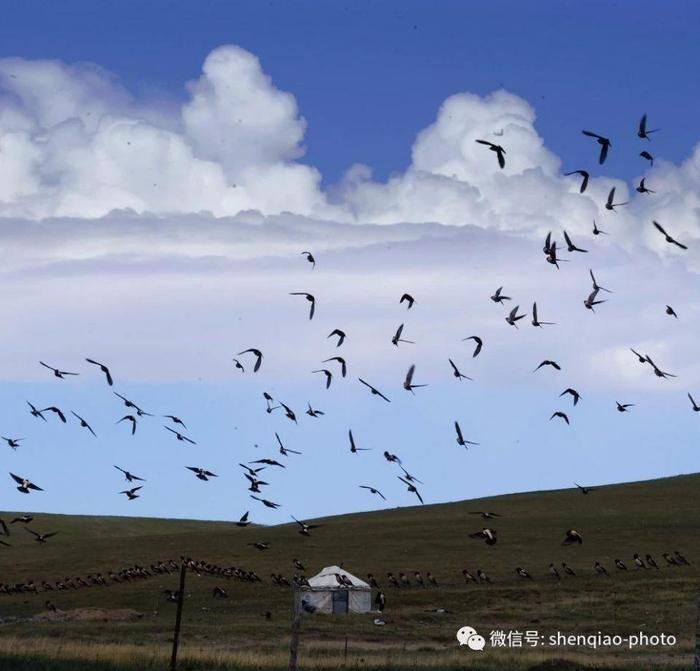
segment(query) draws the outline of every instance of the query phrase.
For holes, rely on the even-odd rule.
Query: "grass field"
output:
[[[340,564],[360,578],[372,571],[388,596],[383,627],[373,624],[374,615],[308,616],[303,619],[299,668],[456,669],[688,669],[692,666],[700,553],[699,474],[605,487],[586,496],[575,490],[525,493],[479,500],[324,518],[309,538],[298,535],[296,525],[240,528],[228,523],[134,518],[85,517],[36,514],[34,528],[60,533],[43,546],[14,524],[10,548],[0,547],[0,583],[53,581],[185,556],[255,570],[265,582],[254,584],[189,573],[186,588],[180,666],[184,669],[286,669],[291,621],[292,589],[272,586],[270,573],[293,576],[293,557],[302,560],[310,577],[327,565]],[[130,671],[167,668],[176,605],[165,600],[164,589],[177,589],[176,573],[129,582],[51,593],[0,594],[0,668],[4,670],[89,671]],[[675,646],[616,647],[594,650],[579,647],[493,648],[488,641],[491,630],[536,630],[541,633],[670,634],[678,638]],[[133,609],[142,615],[136,621],[38,622],[24,620],[44,611],[47,597],[59,609]],[[393,589],[385,578],[386,571],[412,573],[432,571],[440,587]],[[463,625],[471,625],[487,638],[487,648],[481,654],[459,647],[454,633]],[[486,524],[498,530],[498,544],[490,547],[466,535]],[[579,575],[558,581],[548,574],[549,562],[567,562]],[[481,567],[493,581],[487,585],[466,585],[460,571],[466,567],[473,573]],[[660,569],[634,570],[632,554],[653,554]],[[661,554],[679,550],[692,565],[667,568]],[[564,548],[561,543],[568,528],[580,530],[584,544]],[[468,512],[491,510],[504,516],[488,523]],[[213,599],[210,593],[216,584],[228,590],[229,599]],[[594,576],[595,560],[605,565],[611,576]],[[261,552],[247,543],[269,540],[271,549]],[[515,566],[523,566],[534,578],[531,582],[516,575]],[[615,558],[624,560],[629,571],[615,570]],[[0,514],[6,521],[14,512]]]

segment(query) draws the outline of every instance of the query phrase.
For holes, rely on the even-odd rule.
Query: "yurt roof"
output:
[[[350,581],[354,587],[365,588],[369,589],[370,586],[364,581],[345,570],[335,565],[324,568],[316,575],[308,579],[309,585],[313,588],[341,588],[335,577],[335,573],[344,576]]]

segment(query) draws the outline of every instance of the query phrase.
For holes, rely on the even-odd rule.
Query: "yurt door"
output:
[[[348,590],[333,590],[333,614],[348,614]]]

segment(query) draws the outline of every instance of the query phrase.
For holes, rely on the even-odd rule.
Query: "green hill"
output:
[[[308,616],[302,622],[300,668],[338,668],[344,664],[361,668],[630,668],[689,668],[692,661],[700,558],[699,474],[656,480],[603,487],[587,495],[571,490],[526,493],[438,505],[404,508],[321,519],[309,538],[298,534],[296,525],[242,528],[220,522],[36,514],[35,529],[59,532],[45,544],[38,543],[17,524],[11,525],[10,547],[0,547],[0,582],[9,585],[32,580],[37,584],[113,571],[185,556],[215,564],[253,570],[264,580],[258,584],[189,572],[187,579],[181,650],[182,669],[286,668],[293,590],[271,584],[270,574],[294,575],[293,558],[303,561],[308,578],[327,565],[338,564],[363,579],[369,571],[376,576],[388,598],[383,627],[372,623],[376,615]],[[100,586],[36,593],[0,593],[0,669],[166,669],[176,605],[167,601],[163,589],[177,589],[178,576],[174,573]],[[539,634],[670,634],[678,638],[675,646],[610,647],[594,651],[579,647],[492,648],[488,637],[492,630],[537,630]],[[454,634],[463,624],[472,626],[487,638],[487,647],[481,654],[459,647]],[[71,611],[67,621],[33,621],[28,619],[46,610],[47,599],[61,611]],[[498,529],[498,542],[493,547],[467,536],[486,525]],[[578,575],[557,580],[548,573],[549,562],[569,564]],[[466,584],[461,571],[483,569],[491,579],[491,584]],[[391,588],[385,572],[405,572],[414,584],[409,588]],[[660,569],[634,569],[633,553],[654,555]],[[413,579],[413,571],[431,572],[440,585],[420,589]],[[666,566],[662,553],[679,551],[691,562],[691,566]],[[561,546],[568,528],[576,528],[584,537],[583,545]],[[79,621],[89,607],[104,609],[98,621]],[[470,511],[498,512],[502,517],[485,522]],[[137,620],[121,619],[115,609],[130,609],[140,614]],[[212,598],[213,586],[223,586],[230,598]],[[596,576],[592,568],[599,560],[611,575]],[[523,579],[514,572],[518,565],[528,570],[534,580]],[[259,551],[248,543],[269,541],[269,550]],[[626,563],[627,572],[614,568],[617,557]],[[8,522],[15,513],[0,514]]]

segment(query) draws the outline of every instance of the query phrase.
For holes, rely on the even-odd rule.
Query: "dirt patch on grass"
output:
[[[132,622],[140,620],[143,616],[141,612],[131,609],[78,608],[80,609],[66,610],[46,611],[34,616],[33,621],[42,622]]]

